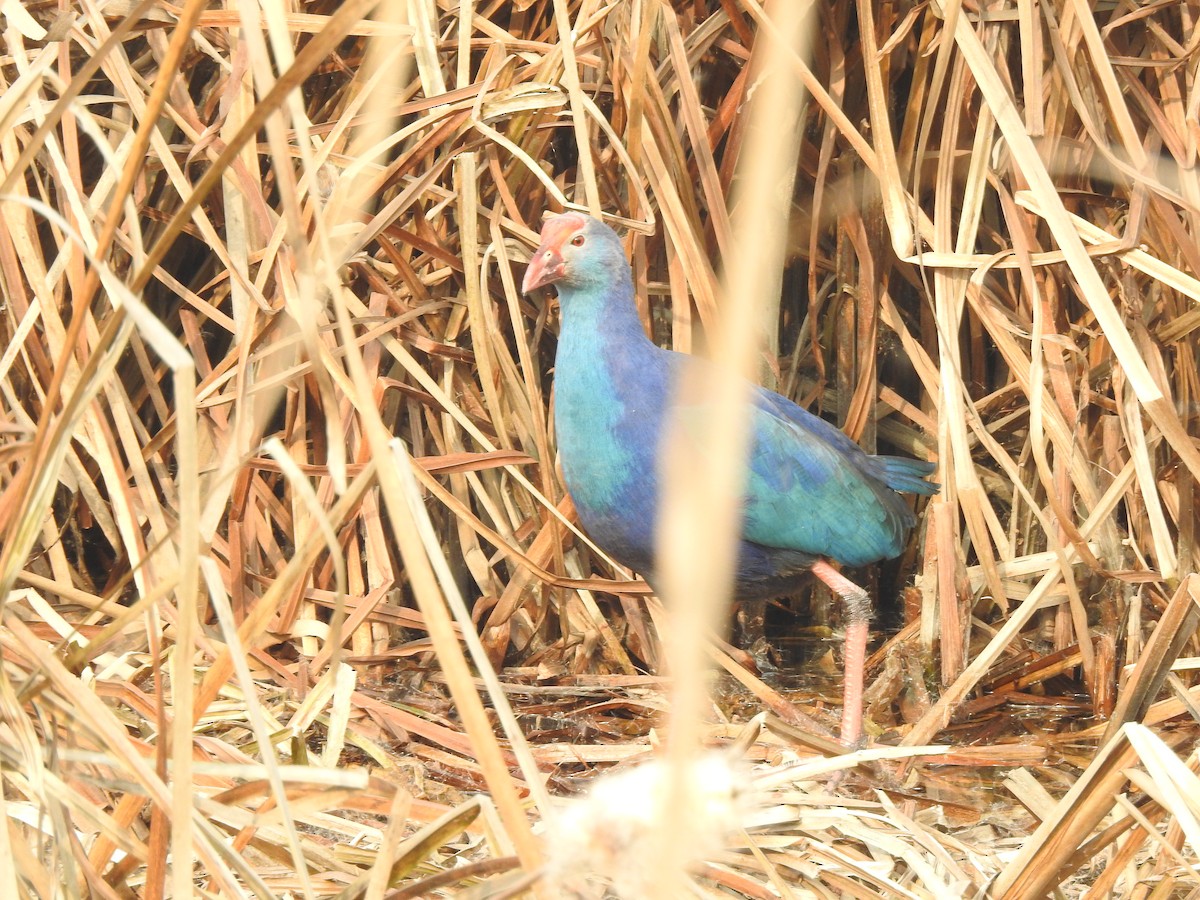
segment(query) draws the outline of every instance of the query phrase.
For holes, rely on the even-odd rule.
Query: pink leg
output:
[[[868,637],[870,602],[866,591],[845,577],[824,560],[818,560],[810,571],[843,600],[845,612],[844,689],[841,729],[842,742],[852,746],[858,743],[862,735],[865,652]]]

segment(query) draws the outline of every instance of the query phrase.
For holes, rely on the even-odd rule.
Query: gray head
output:
[[[613,285],[630,279],[629,265],[619,238],[611,228],[599,220],[576,212],[569,212],[547,219],[541,232],[541,242],[530,263],[523,280],[522,291],[526,293],[553,283],[561,288],[580,290]]]

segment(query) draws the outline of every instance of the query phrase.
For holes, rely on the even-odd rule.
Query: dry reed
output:
[[[867,448],[937,459],[943,492],[926,505],[909,551],[869,577],[882,609],[867,698],[876,747],[847,754],[831,738],[822,688],[764,684],[718,639],[702,648],[722,676],[716,695],[692,694],[683,727],[714,753],[675,766],[676,787],[702,799],[700,855],[678,891],[744,897],[1196,896],[1200,826],[1196,681],[1200,266],[1195,7],[1184,4],[814,5],[800,53],[777,8],[754,1],[361,0],[306,4],[128,1],[0,4],[0,329],[0,809],[0,897],[601,895],[591,869],[629,896],[641,890],[647,836],[675,815],[649,779],[669,699],[659,637],[672,627],[658,601],[578,532],[555,466],[551,417],[554,309],[516,289],[544,210],[574,206],[608,214],[626,230],[644,323],[659,342],[681,350],[724,345],[739,304],[736,260],[746,213],[794,197],[776,234],[784,257],[754,290],[759,377],[833,420]],[[807,92],[797,107],[759,74],[770,56]],[[754,123],[775,114],[781,140],[771,157]],[[566,800],[609,768],[617,772],[589,801]],[[721,614],[687,628],[722,630]]]

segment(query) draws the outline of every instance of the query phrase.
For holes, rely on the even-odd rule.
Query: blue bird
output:
[[[601,221],[572,211],[548,219],[522,284],[523,293],[555,285],[562,314],[555,366],[555,428],[563,474],[583,528],[601,548],[654,583],[654,535],[659,498],[658,451],[680,374],[688,367],[710,364],[696,357],[662,349],[646,336],[637,313],[630,267],[617,234]],[[870,603],[868,593],[835,570],[830,560],[857,567],[899,555],[916,518],[899,492],[931,495],[939,488],[925,479],[936,466],[916,459],[869,455],[837,428],[766,388],[752,387],[752,428],[734,592],[738,600],[762,600],[793,593],[811,571],[845,602],[844,700],[841,726],[842,740],[853,745],[861,736],[863,683]]]

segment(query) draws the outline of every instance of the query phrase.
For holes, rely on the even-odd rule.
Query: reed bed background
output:
[[[0,106],[0,285],[3,289],[0,480],[0,896],[426,896],[652,896],[663,828],[690,842],[688,893],[745,897],[1199,896],[1200,802],[1196,750],[1197,519],[1200,257],[1195,5],[1031,3],[962,6],[814,3],[792,39],[783,10],[754,1],[214,3],[4,3]],[[663,771],[657,760],[669,695],[660,638],[674,627],[656,598],[579,535],[552,460],[553,304],[517,292],[544,211],[574,206],[623,224],[647,328],[661,344],[688,351],[721,344],[738,315],[751,315],[757,377],[834,421],[869,449],[936,459],[941,482],[904,557],[860,576],[879,598],[867,709],[875,748],[848,753],[829,737],[837,681],[760,679],[722,642],[704,649],[723,676],[689,725],[716,754]],[[745,209],[762,210],[784,257],[760,286],[753,315],[724,269],[745,237]],[[770,612],[775,637],[837,618],[817,592]],[[669,776],[703,802],[688,822],[658,807]],[[755,137],[765,120],[783,148],[768,160]],[[769,162],[779,177],[745,194]],[[603,777],[591,799],[570,798]]]

